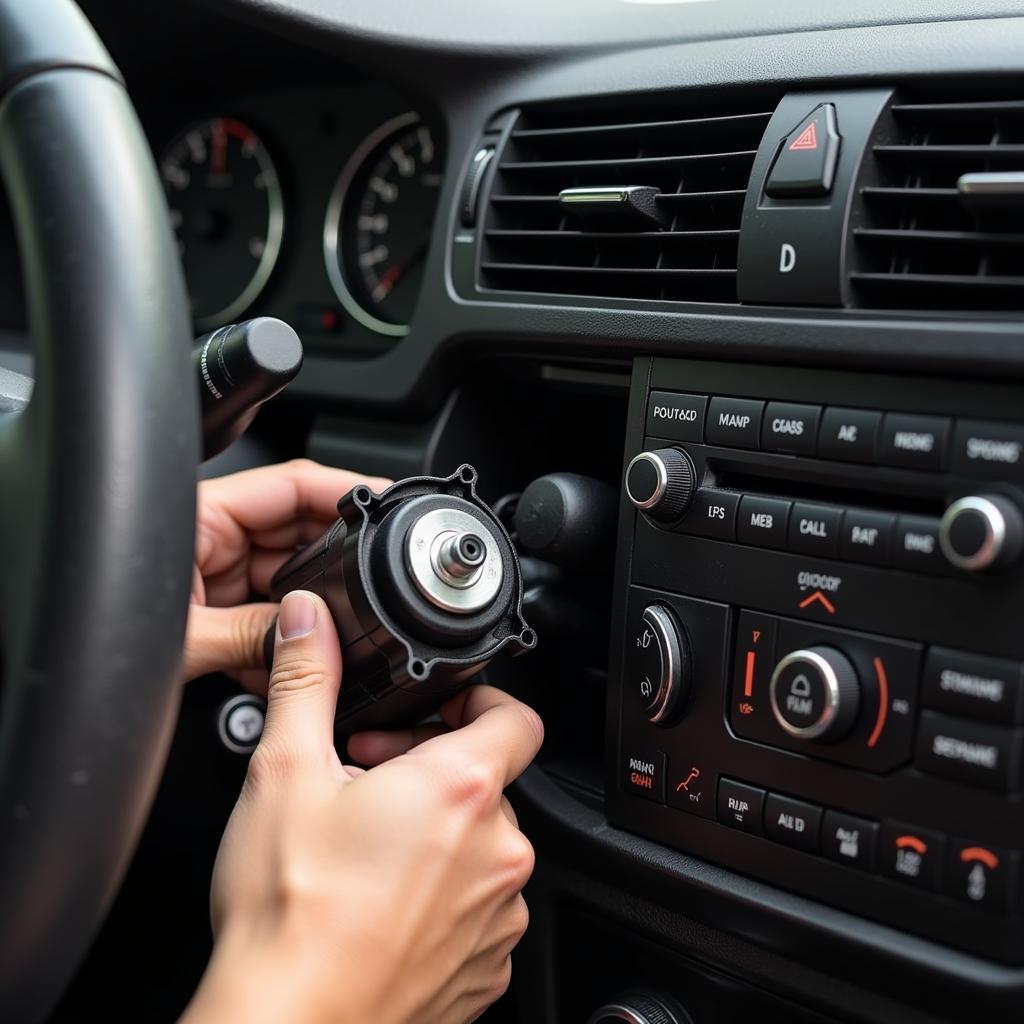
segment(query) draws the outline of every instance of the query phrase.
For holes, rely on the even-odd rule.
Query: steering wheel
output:
[[[192,565],[198,442],[197,394],[189,360],[191,336],[183,279],[154,162],[117,70],[81,12],[70,0],[0,0],[0,171],[11,202],[22,259],[38,380],[24,409],[0,416],[0,927],[0,1016],[7,1024],[38,1021],[50,1010],[87,950],[126,869],[155,792],[173,729]]]

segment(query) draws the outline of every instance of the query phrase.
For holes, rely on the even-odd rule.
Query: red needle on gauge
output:
[[[394,264],[381,275],[371,293],[372,298],[378,302],[385,298],[394,287],[403,274],[425,257],[428,247],[426,242],[415,250],[405,261]]]
[[[212,175],[219,175],[224,172],[226,161],[227,133],[223,120],[218,120],[214,123],[211,141],[211,160],[210,169]]]

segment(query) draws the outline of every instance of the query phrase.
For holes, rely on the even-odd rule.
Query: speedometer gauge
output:
[[[390,120],[370,135],[355,152],[340,174],[329,202],[324,230],[324,254],[328,276],[337,295],[347,312],[366,327],[390,337],[406,334],[419,291],[441,183],[440,167],[444,164],[429,127],[413,112]]]
[[[247,125],[230,118],[213,118],[188,128],[170,144],[161,161],[161,171],[187,283],[196,327],[203,331],[235,319],[253,303],[269,279],[280,251],[283,228],[282,196],[276,170],[263,143]]]

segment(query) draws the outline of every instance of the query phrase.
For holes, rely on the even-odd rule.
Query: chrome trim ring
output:
[[[957,568],[965,570],[982,570],[991,566],[997,559],[1006,541],[1007,527],[1004,515],[995,503],[986,498],[978,496],[968,496],[955,501],[948,507],[941,520],[939,532],[940,547],[948,561]],[[975,554],[967,556],[959,554],[953,546],[950,534],[954,523],[960,514],[967,511],[980,513],[985,523],[985,541]]]
[[[641,510],[646,511],[657,505],[664,496],[668,483],[667,469],[661,458],[652,452],[641,452],[631,460],[627,467],[625,475],[625,487],[627,496],[633,505]],[[656,487],[651,497],[642,501],[637,499],[629,489],[629,476],[633,466],[641,461],[651,462],[655,469],[657,477]]]
[[[243,707],[250,707],[260,715],[265,723],[266,701],[262,698],[252,694],[245,693],[234,696],[225,702],[219,712],[217,722],[218,735],[223,745],[233,752],[241,754],[251,754],[258,744],[262,731],[262,724],[259,732],[251,740],[244,742],[237,739],[228,728],[229,719],[236,710]]]
[[[838,713],[840,698],[839,680],[833,667],[826,658],[814,651],[806,649],[801,649],[784,656],[776,666],[773,672],[770,684],[770,705],[776,721],[787,734],[798,739],[815,739],[826,733],[833,723]],[[797,662],[810,663],[820,672],[825,684],[826,701],[822,713],[817,721],[805,727],[793,726],[782,714],[778,706],[777,693],[779,679],[784,670]]]
[[[490,525],[457,508],[440,508],[423,514],[409,528],[406,539],[406,563],[410,576],[420,593],[435,606],[445,611],[464,615],[480,612],[494,601],[502,586],[506,570],[500,540]],[[439,550],[446,540],[466,532],[477,534],[484,542],[487,552],[484,562],[472,576],[461,579],[454,584],[437,571]]]
[[[657,605],[651,605],[645,609],[642,618],[653,629],[662,659],[662,669],[657,691],[647,708],[649,720],[655,724],[660,723],[670,712],[680,684],[682,662],[678,634],[673,620],[665,609]]]
[[[389,120],[379,126],[358,146],[344,166],[335,184],[328,203],[323,230],[323,253],[327,274],[335,294],[347,313],[366,328],[389,337],[403,337],[409,333],[409,325],[394,324],[376,317],[362,306],[348,286],[339,249],[341,238],[341,220],[348,192],[354,178],[371,153],[391,135],[422,120],[416,112],[410,111]]]

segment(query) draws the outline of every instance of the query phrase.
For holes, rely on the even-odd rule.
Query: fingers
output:
[[[287,463],[263,467],[205,481],[200,486],[200,500],[221,508],[248,531],[273,531],[304,516],[331,522],[337,516],[337,501],[360,482],[377,491],[382,490],[390,483],[386,479],[366,476],[348,471],[320,465],[309,460],[299,459]]]
[[[294,591],[285,596],[280,606],[273,664],[270,676],[266,725],[255,755],[259,764],[330,759],[336,761],[333,744],[334,720],[341,673],[341,652],[336,630],[329,611],[321,599],[307,591]]]
[[[228,608],[210,607],[194,604],[190,606],[184,650],[184,676],[187,681],[213,672],[237,672],[263,667],[263,639],[277,612],[277,604],[251,604]]]
[[[424,742],[449,731],[447,727],[439,723],[426,723],[410,729],[392,731],[370,730],[354,734],[348,740],[347,750],[350,757],[361,764],[373,766],[400,756]]]
[[[492,769],[503,788],[524,772],[538,752],[543,740],[543,725],[537,713],[505,692],[488,686],[473,686],[462,692],[442,707],[440,714],[443,722],[455,731],[426,741],[416,748],[416,755],[431,756],[438,753],[447,763],[480,764]]]

